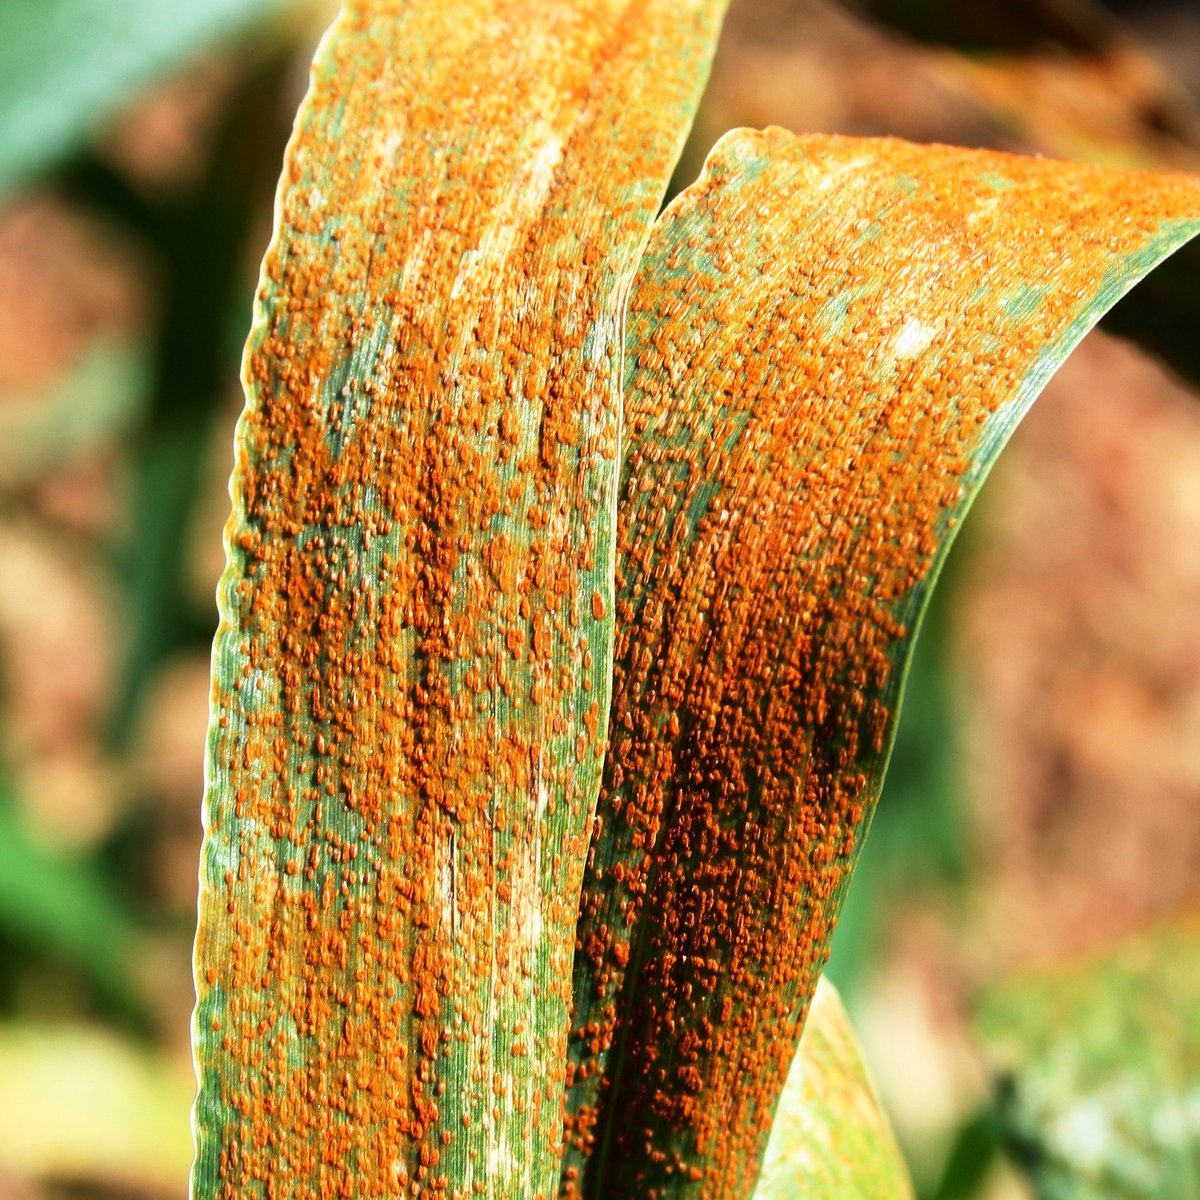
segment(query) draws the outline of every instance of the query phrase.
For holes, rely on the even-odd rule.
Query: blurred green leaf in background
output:
[[[294,0],[9,0],[0,10],[0,197],[77,148],[103,122],[112,118],[130,97],[197,52],[299,4]]]
[[[977,1030],[996,1076],[1001,1126],[1006,1147],[1030,1172],[1039,1200],[1142,1200],[1149,1197],[1200,1196],[1200,916],[1194,913],[1128,940],[1090,961],[1058,964],[1018,976],[987,991],[976,1017]]]
[[[192,1077],[187,1031],[202,737],[213,614],[212,590],[227,499],[229,429],[238,402],[237,368],[258,255],[297,91],[322,14],[307,0],[116,0],[12,0],[0,7],[0,543],[6,566],[0,578],[0,1111],[0,1196],[181,1195],[190,1152],[186,1116]]]

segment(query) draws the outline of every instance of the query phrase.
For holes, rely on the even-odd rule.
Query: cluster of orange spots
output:
[[[1184,235],[1169,219],[1200,214],[1198,183],[893,142],[794,137],[771,131],[728,135],[711,157],[704,177],[669,208],[653,232],[628,316],[627,450],[619,504],[615,662],[609,748],[577,933],[562,1196],[736,1199],[750,1195],[774,1111],[880,780],[908,645],[933,569],[979,473],[1040,385],[1048,357],[1060,357],[1107,301]]]
[[[620,389],[620,307],[703,80],[721,0],[463,0],[349,0],[319,59],[285,164],[275,241],[267,256],[246,363],[247,409],[240,425],[214,682],[197,972],[199,1091],[194,1196],[551,1196],[555,1187],[576,903],[606,732]]]

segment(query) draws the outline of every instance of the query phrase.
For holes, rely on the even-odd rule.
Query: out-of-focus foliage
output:
[[[196,4],[16,0],[0,7],[0,391],[0,828],[0,1187],[4,1197],[49,1196],[177,1196],[184,1190],[190,1149],[186,1113],[193,1086],[187,1039],[202,735],[214,571],[226,499],[228,436],[219,432],[220,413],[233,417],[238,361],[259,247],[250,230],[265,227],[294,101],[289,74],[296,42],[315,38],[306,0],[238,0]]]
[[[1200,1195],[1200,916],[1194,915],[1128,940],[1100,958],[1048,968],[1020,976],[989,991],[979,1009],[975,1024],[997,1078],[1001,1125],[1008,1148],[1029,1170],[1040,1200],[1162,1200]]]
[[[298,7],[297,0],[9,0],[0,7],[0,195],[73,149],[135,92],[202,48],[288,6]]]
[[[801,1040],[779,1103],[755,1193],[754,1200],[847,1200],[850,1196],[867,1200],[910,1200],[913,1186],[885,1115],[881,1112],[847,1016],[833,985],[823,978],[816,990]]]
[[[78,963],[103,995],[121,1006],[134,1009],[139,1005],[132,974],[139,937],[139,929],[91,863],[74,861],[30,837],[9,797],[0,797],[0,930],[11,937],[19,937],[47,951]]]
[[[62,1028],[32,1020],[0,1026],[0,1126],[4,1131],[3,1168],[32,1177],[100,1180],[119,1190],[135,1183],[178,1195],[192,1152],[185,1114],[193,1089],[191,1074],[184,1063],[170,1063],[116,1033],[89,1027]]]

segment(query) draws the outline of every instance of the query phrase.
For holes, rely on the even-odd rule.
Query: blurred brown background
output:
[[[208,667],[233,424],[240,405],[237,366],[284,141],[329,4],[212,1],[212,20],[183,37],[170,4],[159,5],[156,43],[143,20],[101,31],[95,13],[146,0],[62,0],[57,22],[79,35],[60,56],[33,0],[8,0],[0,26],[0,260],[0,956],[0,1200],[185,1196],[189,1160],[191,965]],[[1198,348],[1155,316],[1153,288],[1144,308],[1127,301],[1113,328],[1152,335],[1169,366],[1104,331],[1089,337],[1020,429],[967,525],[922,638],[893,769],[836,944],[833,965],[925,1200],[1030,1197],[1029,1185],[987,1147],[971,1154],[970,1131],[990,1104],[988,1071],[968,1031],[979,991],[1027,963],[1063,961],[1193,904],[1200,881],[1200,544],[1200,406],[1189,384]],[[847,0],[734,0],[708,94],[676,183],[686,184],[721,131],[740,124],[994,146],[1126,165],[1200,170],[1200,10],[1189,4],[1096,4],[1081,0]],[[116,37],[134,64],[57,125],[38,125],[39,86],[57,101],[114,60],[86,48]],[[1169,300],[1188,285],[1186,273],[1159,285]]]

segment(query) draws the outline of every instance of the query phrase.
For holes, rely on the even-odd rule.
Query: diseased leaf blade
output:
[[[914,1191],[908,1171],[866,1071],[848,1018],[834,987],[823,977],[816,987],[810,1011],[785,1083],[763,1160],[762,1170],[753,1194],[755,1200],[911,1200]]]
[[[1040,1200],[1143,1200],[1200,1195],[1200,916],[1194,915],[1128,940],[1094,960],[1031,971],[988,990],[974,1021],[997,1079],[1002,1127],[1010,1149],[1029,1171]]]
[[[600,773],[609,693],[623,299],[704,79],[722,5],[716,0],[464,0],[350,2],[323,44],[289,150],[245,364],[247,407],[240,423],[214,675],[197,948],[195,1196],[438,1194],[549,1197],[556,1186],[576,901]]]
[[[564,1195],[741,1198],[752,1188],[780,1092],[887,760],[911,637],[955,528],[1008,435],[1056,367],[1107,307],[1200,227],[1200,182],[893,141],[795,137],[776,130],[727,134],[710,157],[704,176],[669,207],[654,229],[630,304],[627,340],[627,449],[621,485],[614,684],[610,744],[578,929]]]

